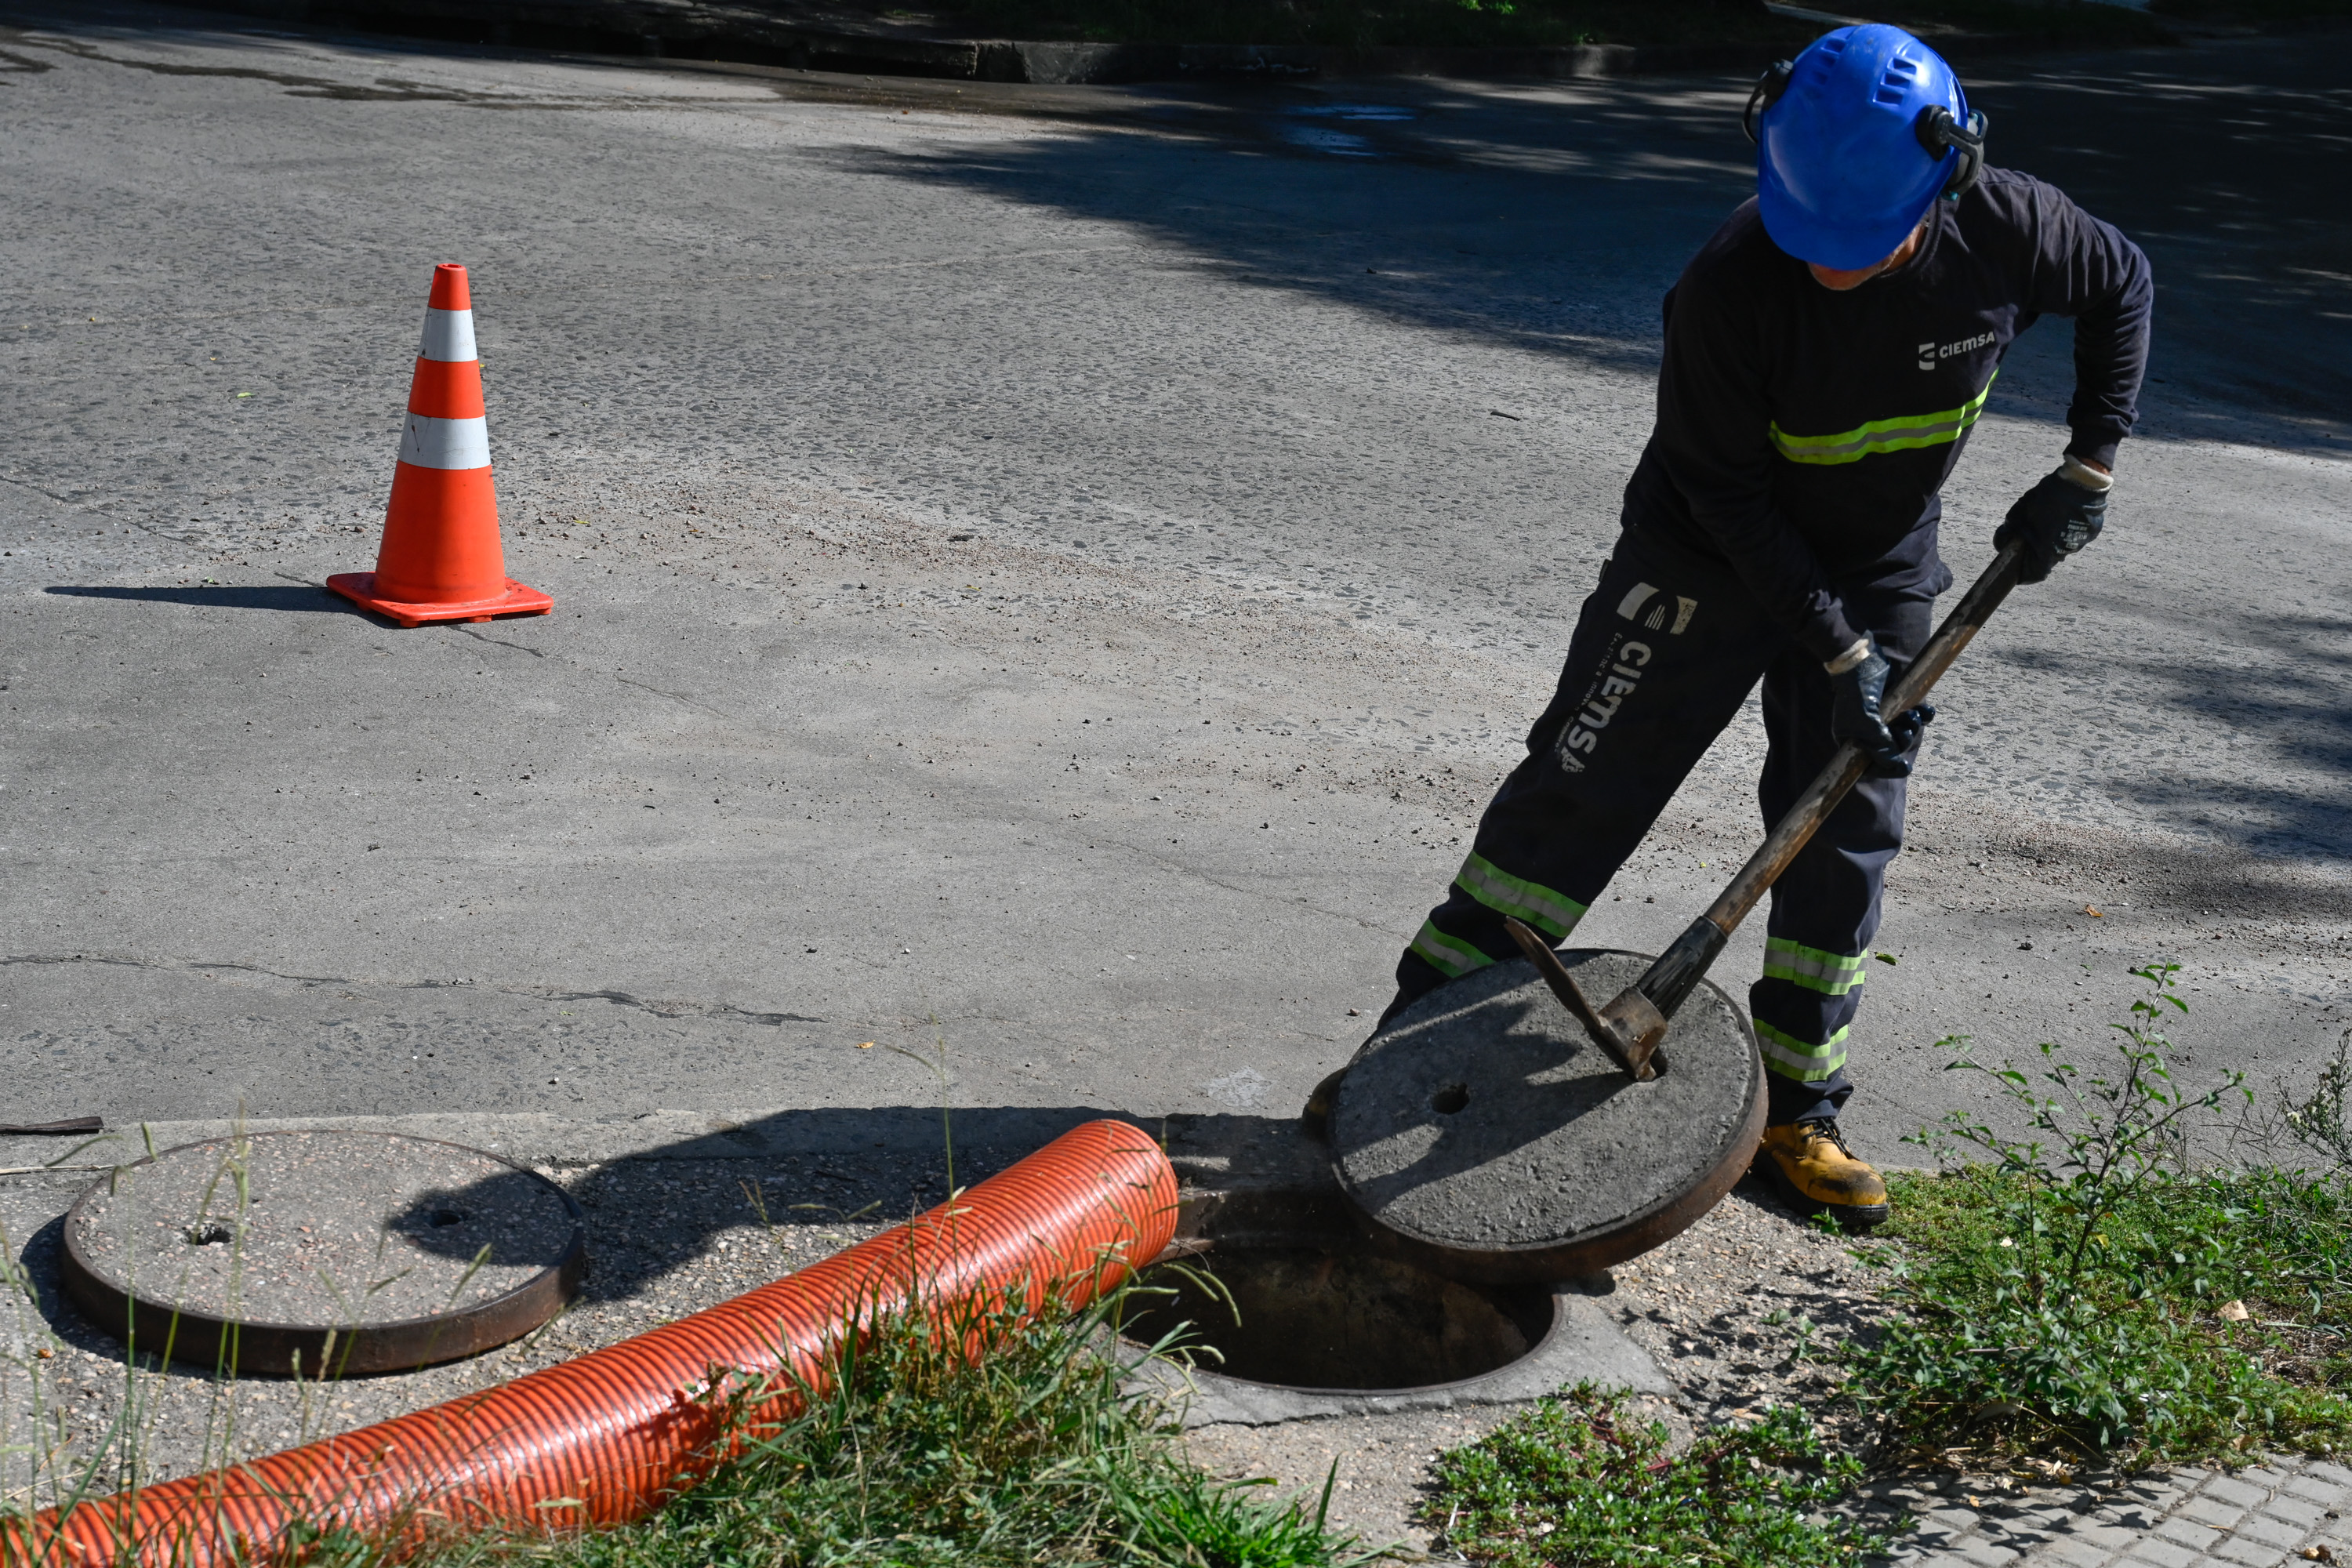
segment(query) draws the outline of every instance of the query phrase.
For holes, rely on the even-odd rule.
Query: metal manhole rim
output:
[[[550,1321],[575,1294],[587,1260],[584,1207],[563,1186],[499,1153],[451,1141],[402,1133],[320,1127],[231,1134],[191,1141],[113,1167],[79,1195],[63,1218],[59,1271],[68,1293],[97,1328],[131,1342],[121,1330],[137,1331],[141,1312],[161,1317],[175,1324],[171,1359],[188,1359],[177,1350],[177,1325],[195,1327],[200,1338],[186,1349],[205,1359],[219,1359],[231,1334],[302,1343],[337,1342],[346,1349],[338,1362],[352,1361],[362,1345],[374,1350],[363,1365],[338,1365],[338,1374],[414,1369],[458,1359],[509,1342]],[[321,1134],[429,1144],[483,1158],[515,1172],[559,1197],[572,1229],[559,1256],[520,1284],[464,1311],[361,1324],[285,1323],[223,1317],[215,1313],[145,1300],[100,1275],[83,1253],[77,1235],[85,1206],[127,1172],[188,1151],[235,1142]],[[425,1353],[403,1357],[395,1347],[422,1339]],[[552,1284],[553,1310],[530,1318]],[[247,1366],[240,1352],[237,1370],[285,1375],[275,1368]],[[520,1328],[505,1331],[515,1317],[530,1318]],[[493,1338],[473,1332],[487,1327]]]
[[[1734,1116],[1730,1131],[1709,1162],[1695,1169],[1692,1185],[1574,1237],[1471,1247],[1431,1237],[1385,1217],[1375,1216],[1360,1201],[1335,1143],[1329,1164],[1349,1215],[1377,1250],[1465,1283],[1536,1283],[1586,1274],[1642,1254],[1679,1234],[1714,1207],[1749,1172],[1767,1113],[1767,1078],[1756,1033],[1745,1011],[1714,981],[1703,977],[1699,985],[1721,997],[1748,1051],[1752,1089],[1748,1103]],[[1647,955],[1609,947],[1571,951],[1648,961]],[[1349,1065],[1364,1060],[1386,1030],[1365,1041]],[[1524,958],[1512,958],[1492,967],[1517,964],[1539,983],[1534,965]]]

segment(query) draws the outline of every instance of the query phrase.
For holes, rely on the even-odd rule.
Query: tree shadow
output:
[[[1128,229],[1249,287],[1306,293],[1399,325],[1472,335],[1602,364],[1645,368],[1655,361],[1661,297],[1706,236],[1752,189],[1753,154],[1737,122],[1749,78],[1734,73],[1592,83],[1471,83],[1399,79],[1301,85],[1150,89],[1068,100],[1059,135],[903,149],[837,148],[819,155],[847,173],[947,187]],[[2158,277],[2159,329],[2143,434],[2156,439],[2228,437],[2343,456],[2352,395],[2352,217],[2309,193],[2352,183],[2352,145],[2336,134],[2346,103],[2321,50],[2271,37],[2201,50],[2129,50],[1962,63],[1962,74],[1996,124],[1996,163],[2049,178],[2148,250]],[[1995,400],[2064,401],[2064,388],[1996,387]],[[2063,352],[2036,353],[2036,379],[2067,380]]]
[[[2251,853],[2352,859],[2352,616],[2293,612],[2243,613],[2221,621],[2203,605],[2137,601],[2110,606],[2115,614],[2143,622],[2161,653],[2107,655],[2117,670],[2137,673],[2123,686],[2155,694],[2156,710],[2126,727],[2147,737],[2147,745],[2121,748],[2126,766],[2107,771],[2102,788],[2196,836],[2215,835]],[[2229,737],[2231,743],[2219,766],[2184,759],[2165,746],[2164,710],[2187,721],[2182,731]],[[1994,656],[2011,668],[2059,679],[2076,672],[2072,660],[2044,649],[2011,649]],[[2214,815],[2217,805],[2241,815],[2236,822]]]

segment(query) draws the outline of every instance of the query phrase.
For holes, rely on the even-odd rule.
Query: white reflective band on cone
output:
[[[419,353],[420,357],[428,360],[460,363],[478,359],[471,310],[448,310],[427,308]]]
[[[444,469],[469,469],[488,467],[490,463],[486,418],[446,419],[407,414],[398,459],[415,466]]]

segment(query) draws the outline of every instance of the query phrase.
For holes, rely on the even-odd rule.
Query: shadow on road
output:
[[[2179,653],[2166,659],[2137,659],[2143,678],[2170,709],[2238,738],[2228,773],[2208,769],[2192,775],[2176,764],[2159,727],[2125,767],[2112,770],[2106,787],[2149,808],[2152,816],[2189,820],[2263,854],[2316,854],[2339,862],[2352,856],[2352,716],[2342,697],[2352,674],[2352,616],[2248,610],[2225,628],[2157,606],[2139,606],[2137,614],[2177,623]],[[2217,823],[2210,814],[2218,806],[2247,813],[2242,824]],[[2011,654],[2009,662],[2026,668],[2040,661]]]
[[[577,1304],[628,1300],[656,1293],[671,1274],[713,1253],[720,1237],[762,1222],[810,1231],[898,1224],[946,1201],[950,1191],[950,1146],[936,1106],[782,1111],[714,1134],[610,1161],[567,1185],[585,1211],[591,1262]],[[995,1174],[1076,1126],[1106,1118],[1130,1122],[1181,1151],[1228,1158],[1245,1169],[1254,1148],[1276,1161],[1292,1149],[1291,1118],[1243,1115],[1190,1116],[1149,1122],[1110,1110],[1070,1108],[975,1108],[952,1114],[953,1184],[962,1189]],[[124,1359],[123,1344],[85,1321],[58,1288],[64,1221],[58,1217],[26,1236],[17,1256],[49,1324],[64,1342],[112,1362]],[[487,1184],[439,1194],[436,1200],[457,1210],[489,1209],[501,1200],[493,1176]],[[772,1278],[804,1268],[834,1247],[777,1255]],[[174,1375],[204,1377],[205,1368],[175,1364]],[[417,1239],[430,1247],[435,1234],[427,1229]]]
[[[1400,79],[1139,96],[1125,108],[1072,100],[1073,134],[909,152],[841,150],[830,155],[857,172],[961,188],[1133,228],[1224,268],[1242,284],[1300,291],[1409,325],[1502,339],[1522,347],[1628,365],[1654,362],[1658,300],[1689,254],[1752,188],[1752,154],[1737,124],[1745,79],[1728,76],[1536,88]],[[2143,434],[2156,439],[2221,437],[2338,456],[2352,455],[2352,215],[2313,193],[2352,186],[2345,34],[2327,33],[2170,48],[1960,61],[1973,100],[1991,113],[1995,162],[2050,179],[2147,249],[2158,278],[2158,336]]]
[[[207,607],[322,613],[367,618],[352,602],[323,588],[292,584],[207,584],[166,586],[55,585],[43,590],[52,595],[185,605]]]

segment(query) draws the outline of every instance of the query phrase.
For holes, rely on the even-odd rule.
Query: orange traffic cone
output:
[[[440,621],[484,621],[501,615],[548,613],[552,598],[505,576],[467,275],[461,265],[442,263],[435,271],[386,520],[374,572],[330,575],[328,588],[405,626]]]

